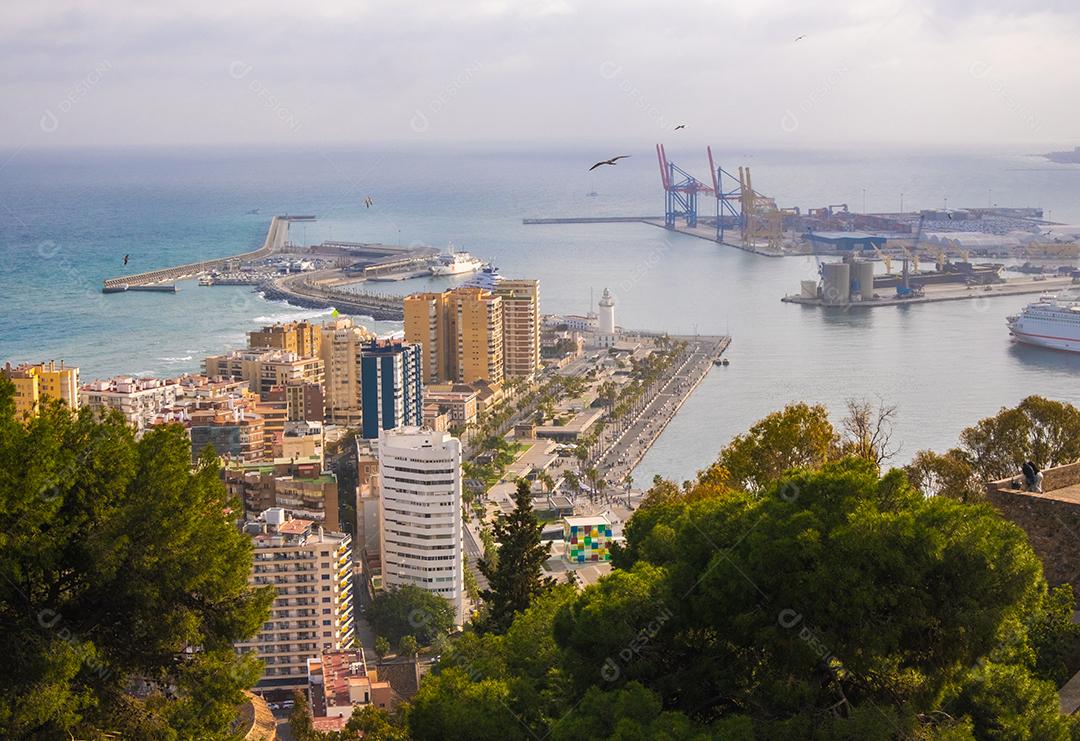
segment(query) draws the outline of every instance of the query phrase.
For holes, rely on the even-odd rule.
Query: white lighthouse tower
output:
[[[605,288],[599,302],[598,323],[597,331],[599,344],[604,347],[610,347],[614,345],[616,341],[616,328],[614,314],[615,300],[609,289]]]

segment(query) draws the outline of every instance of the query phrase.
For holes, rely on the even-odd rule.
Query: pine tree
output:
[[[491,587],[480,594],[488,609],[479,626],[486,631],[502,633],[510,626],[516,613],[525,611],[535,598],[549,590],[555,584],[552,578],[543,576],[543,564],[549,558],[550,545],[540,543],[541,528],[532,506],[529,485],[526,480],[519,480],[515,494],[515,508],[509,516],[500,517],[494,526],[495,539],[499,544],[496,559],[483,558],[478,563],[479,568]]]

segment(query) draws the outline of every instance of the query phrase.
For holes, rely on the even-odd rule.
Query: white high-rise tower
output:
[[[404,427],[396,431],[382,430],[378,446],[380,501],[381,557],[384,584],[389,587],[413,584],[444,597],[452,604],[457,625],[464,623],[463,542],[461,456],[460,441],[448,434],[418,427]]]

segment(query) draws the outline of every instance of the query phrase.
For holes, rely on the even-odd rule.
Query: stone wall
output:
[[[1076,593],[1080,595],[1080,500],[1074,502],[1012,488],[1013,478],[990,483],[987,488],[989,502],[1008,519],[1018,525],[1027,533],[1031,546],[1043,564],[1046,578],[1051,586],[1070,583]],[[1050,492],[1080,483],[1080,462],[1044,471],[1043,490]]]

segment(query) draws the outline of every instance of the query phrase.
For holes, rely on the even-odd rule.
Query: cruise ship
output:
[[[484,265],[483,261],[466,252],[453,251],[439,256],[438,261],[430,267],[431,274],[438,276],[449,276],[479,271]]]
[[[1012,335],[1017,341],[1038,346],[1075,352],[1080,352],[1080,296],[1069,292],[1058,295],[1044,294],[1037,301],[1026,306],[1021,313],[1007,318],[1007,324]]]

